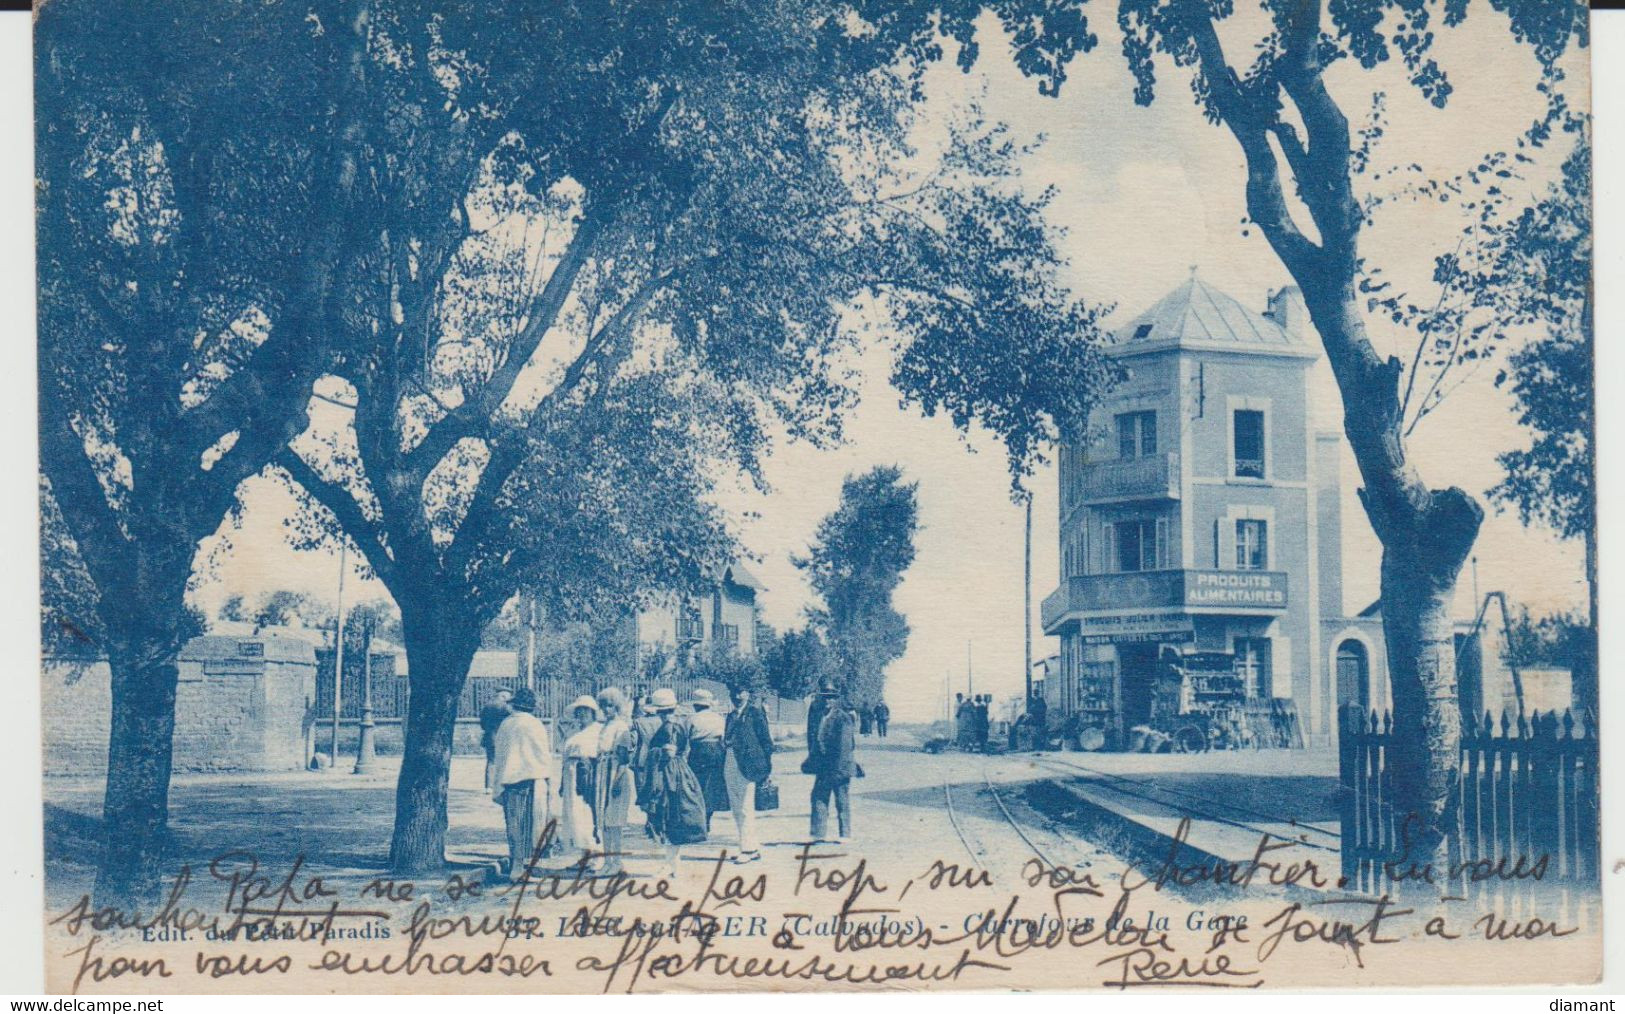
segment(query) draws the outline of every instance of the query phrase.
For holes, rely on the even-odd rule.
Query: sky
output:
[[[1115,304],[1114,324],[1127,321],[1185,280],[1194,265],[1206,281],[1260,311],[1267,292],[1291,281],[1257,230],[1244,229],[1243,160],[1230,134],[1204,121],[1180,72],[1165,66],[1156,103],[1135,107],[1114,24],[1096,16],[1100,47],[1074,62],[1060,98],[1044,98],[1003,59],[1005,42],[990,25],[983,33],[983,57],[971,74],[940,65],[928,77],[928,121],[972,100],[1027,138],[1045,138],[1024,169],[1035,186],[1054,185],[1053,222],[1064,230],[1073,291],[1093,302]],[[1003,450],[987,432],[958,433],[949,421],[901,408],[878,352],[862,359],[862,401],[846,425],[846,445],[828,451],[780,441],[765,463],[771,491],[730,490],[722,503],[742,518],[741,541],[768,590],[759,596],[763,619],[781,630],[800,625],[811,591],[789,558],[805,551],[820,519],[835,508],[844,476],[883,464],[898,464],[919,487],[920,523],[916,558],[894,600],[912,628],[907,651],[888,671],[888,700],[901,721],[940,717],[945,692],[1020,693],[1023,655],[1023,510],[1012,501]],[[1358,126],[1377,88],[1387,91],[1389,130],[1375,162],[1418,163],[1431,172],[1459,172],[1486,151],[1507,147],[1538,113],[1535,61],[1511,47],[1501,18],[1480,6],[1462,29],[1442,32],[1437,52],[1457,88],[1446,111],[1431,108],[1393,72],[1341,68],[1328,83]],[[280,535],[293,500],[268,480],[245,485],[243,523],[200,576],[193,598],[210,614],[228,596],[286,587],[333,599],[340,563],[333,555],[293,552]],[[1501,477],[1495,454],[1528,444],[1507,396],[1484,370],[1420,425],[1409,447],[1425,479],[1434,486],[1457,485],[1479,497]],[[1580,607],[1585,600],[1581,548],[1487,505],[1487,516],[1475,551],[1479,591],[1501,590],[1537,612]],[[1362,242],[1362,251],[1396,280],[1423,290],[1433,259],[1464,221],[1447,205],[1387,205]],[[1346,447],[1343,465],[1344,608],[1358,611],[1377,597],[1379,548],[1356,498],[1357,473]],[[1059,646],[1039,632],[1036,609],[1058,581],[1056,476],[1048,467],[1033,478],[1033,655],[1043,659]],[[1323,359],[1314,366],[1313,395],[1321,427],[1338,429],[1342,403]],[[380,585],[364,580],[352,557],[347,601],[386,597]],[[1372,320],[1372,338],[1382,353],[1401,351],[1407,337]],[[1566,149],[1551,152],[1525,187],[1534,194]],[[1584,59],[1570,70],[1569,89],[1585,105]],[[1456,611],[1471,614],[1471,570],[1461,581]]]

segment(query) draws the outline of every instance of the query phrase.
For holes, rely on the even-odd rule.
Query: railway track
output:
[[[1110,791],[1138,802],[1178,810],[1198,819],[1218,822],[1261,837],[1266,835],[1278,840],[1293,840],[1300,846],[1339,855],[1340,835],[1332,830],[1292,821],[1243,804],[1227,802],[1151,779],[1104,771],[1072,760],[1039,754],[1028,758],[1035,768],[1066,777],[1084,776]],[[1023,822],[989,774],[985,757],[980,765],[981,790],[993,803],[998,817],[1018,837],[1029,853],[1050,869],[1061,868],[1035,836],[1036,830]],[[954,780],[951,775],[942,782],[948,820],[965,851],[978,869],[989,872],[989,850],[961,808],[962,800],[956,801]],[[1289,838],[1283,834],[1283,826],[1290,826],[1295,833]],[[983,820],[991,815],[977,814]]]
[[[951,825],[956,835],[978,869],[988,871],[984,860],[985,852],[972,845],[954,803],[952,777],[944,780],[943,787],[947,813]]]
[[[1159,783],[1153,780],[1104,771],[1077,762],[1045,755],[1030,758],[1035,765],[1060,773],[1086,776],[1116,793],[1142,801],[1183,811],[1194,817],[1228,825],[1258,835],[1284,840],[1279,830],[1263,825],[1290,825],[1301,833],[1294,840],[1304,847],[1340,854],[1340,836],[1337,832],[1283,818],[1239,804],[1224,802],[1202,794]]]
[[[993,802],[1000,817],[1024,844],[1033,856],[1050,869],[1059,868],[1049,854],[1039,845],[1034,836],[1013,811],[996,784],[989,776],[985,757],[980,764],[982,790]],[[978,868],[988,870],[985,860],[988,852],[982,840],[972,832],[968,832],[954,799],[953,780],[950,776],[943,783],[944,796],[950,823],[964,848]],[[972,843],[974,837],[978,844]]]

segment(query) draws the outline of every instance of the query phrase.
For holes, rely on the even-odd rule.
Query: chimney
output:
[[[1286,286],[1278,290],[1267,294],[1267,308],[1263,315],[1279,326],[1290,336],[1300,338],[1308,314],[1300,290],[1295,286]]]

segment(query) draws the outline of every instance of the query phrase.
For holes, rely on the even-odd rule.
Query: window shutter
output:
[[[1103,544],[1101,573],[1114,573],[1118,571],[1116,555],[1116,538],[1115,525],[1107,522],[1103,527]]]
[[[1156,521],[1156,568],[1161,569],[1166,569],[1170,567],[1171,548],[1169,542],[1168,519],[1159,517]]]

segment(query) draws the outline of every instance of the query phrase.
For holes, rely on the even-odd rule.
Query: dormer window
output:
[[[1136,339],[1143,339],[1148,337],[1152,332],[1154,325],[1151,323],[1143,323],[1136,328],[1133,337]]]

